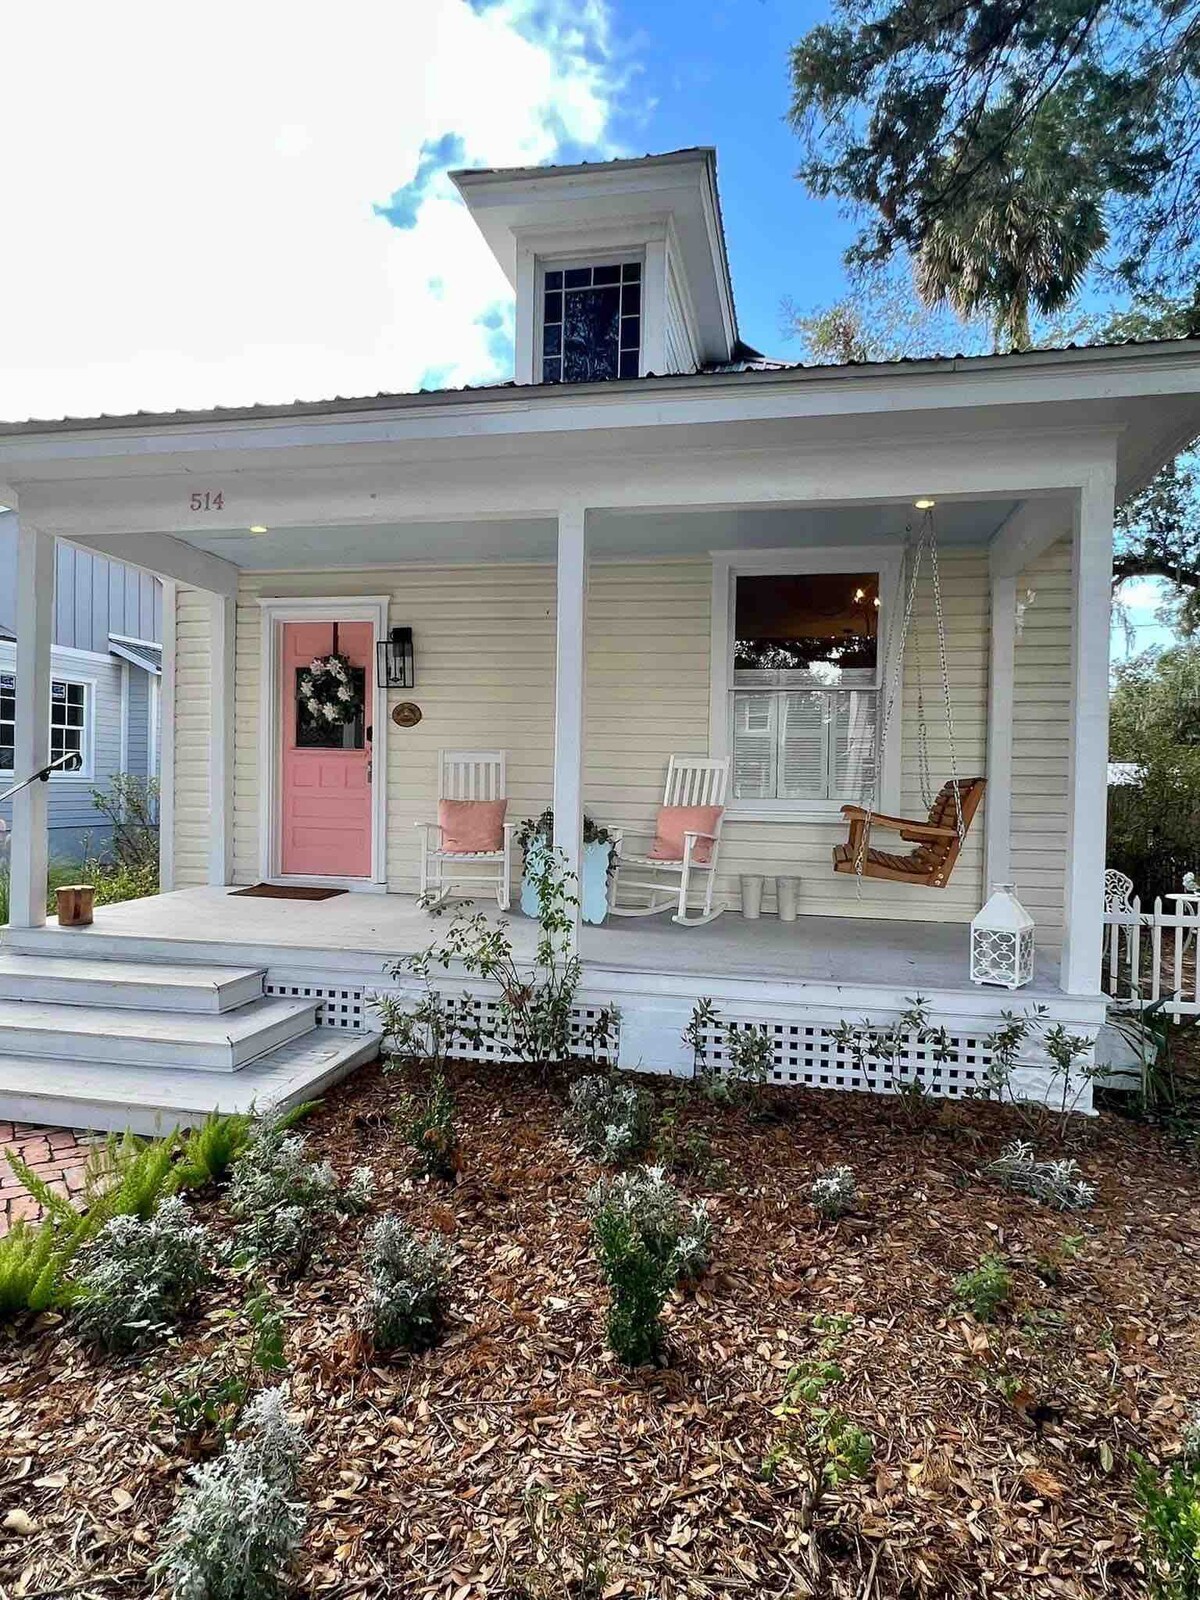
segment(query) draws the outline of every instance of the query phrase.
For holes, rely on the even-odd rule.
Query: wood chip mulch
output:
[[[1200,1381],[1200,1171],[1152,1130],[1109,1115],[1075,1126],[1073,1153],[1101,1193],[1093,1211],[1063,1216],[998,1188],[978,1171],[1020,1127],[998,1107],[956,1105],[914,1130],[889,1102],[845,1094],[768,1091],[758,1109],[723,1110],[689,1097],[684,1123],[706,1129],[725,1172],[679,1182],[707,1202],[716,1224],[715,1263],[698,1288],[668,1305],[669,1366],[626,1373],[603,1347],[603,1291],[591,1253],[584,1198],[599,1169],[573,1155],[561,1132],[562,1086],[510,1067],[469,1067],[454,1072],[465,1166],[457,1187],[409,1179],[405,1146],[387,1118],[403,1084],[371,1067],[332,1095],[308,1125],[315,1154],[327,1154],[343,1176],[362,1161],[376,1170],[378,1203],[447,1238],[454,1253],[453,1317],[442,1345],[413,1359],[376,1360],[359,1334],[361,1218],[343,1223],[324,1262],[305,1281],[278,1289],[287,1316],[291,1403],[310,1433],[302,1484],[312,1506],[295,1592],[315,1596],[436,1596],[447,1600],[604,1594],[675,1600],[736,1596],[1133,1598],[1146,1592],[1131,1454],[1168,1460]],[[0,1595],[129,1597],[155,1592],[146,1570],[195,1449],[156,1400],[172,1373],[214,1343],[246,1284],[223,1273],[198,1324],[140,1361],[112,1362],[86,1352],[58,1318],[0,1334]],[[805,1527],[803,1485],[786,1463],[770,1483],[761,1468],[780,1426],[771,1414],[790,1366],[817,1350],[816,1313],[848,1315],[836,1404],[877,1440],[869,1476],[829,1492],[811,1534]],[[1013,1311],[987,1326],[952,1308],[952,1280],[993,1250],[1007,1261],[1017,1290]],[[815,1171],[847,1161],[862,1190],[861,1215],[822,1224],[805,1199]],[[1051,1287],[1043,1263],[1065,1235],[1079,1240]],[[197,1206],[218,1230],[228,1226],[213,1197]],[[594,1561],[600,1582],[583,1591],[578,1574]]]

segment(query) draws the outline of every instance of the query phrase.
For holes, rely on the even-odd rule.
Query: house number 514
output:
[[[223,492],[202,491],[204,492],[193,492],[190,496],[190,511],[197,512],[219,511],[223,509]]]

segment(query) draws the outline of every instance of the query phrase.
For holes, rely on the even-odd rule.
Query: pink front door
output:
[[[370,878],[372,869],[371,727],[374,713],[373,632],[371,623],[350,621],[336,625],[336,651],[350,661],[354,680],[352,687],[362,707],[361,714],[345,724],[332,724],[313,717],[300,702],[299,684],[314,658],[327,656],[335,650],[334,625],[329,622],[286,622],[281,624],[280,720],[282,733],[280,782],[281,812],[280,868],[283,875]]]

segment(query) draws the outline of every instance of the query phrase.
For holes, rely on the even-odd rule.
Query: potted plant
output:
[[[617,836],[585,814],[583,821],[583,858],[580,896],[582,917],[585,922],[597,924],[604,922],[608,912],[608,887],[617,860]],[[553,809],[548,807],[536,818],[526,818],[520,823],[516,837],[526,859],[521,894],[521,910],[532,918],[538,915],[537,893],[529,873],[530,860],[541,850],[550,850],[553,838]]]

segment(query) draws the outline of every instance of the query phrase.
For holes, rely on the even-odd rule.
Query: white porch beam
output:
[[[576,897],[581,898],[582,868],[583,761],[585,688],[587,560],[586,547],[586,514],[581,505],[562,509],[558,518],[554,767],[553,784],[554,846],[563,853],[568,868],[576,877]],[[575,927],[578,934],[579,908],[575,909]]]
[[[987,786],[985,807],[986,829],[984,898],[995,883],[1012,882],[1011,837],[1012,815],[1013,699],[1015,667],[1016,577],[992,577],[991,588],[991,620],[987,738]]]
[[[233,857],[234,690],[235,680],[236,601],[230,597],[214,593],[210,598],[210,651],[209,817],[210,839],[208,878],[210,884],[222,886],[232,882]]]
[[[1072,580],[1073,618],[1071,672],[1072,698],[1071,739],[1068,785],[1068,828],[1061,985],[1068,994],[1089,994],[1099,992],[1102,967],[1103,877],[1105,868],[1108,735],[1108,679],[1115,466],[1095,474],[1080,492],[1075,525]]]
[[[15,781],[20,781],[49,763],[51,655],[53,637],[56,539],[18,516],[18,547],[16,613]],[[45,925],[48,882],[48,783],[36,782],[19,791],[13,798],[13,832],[10,861],[10,922],[14,927],[33,928]]]
[[[222,595],[236,595],[239,571],[233,564],[168,534],[136,532],[118,533],[103,535],[73,534],[69,542],[148,571],[156,575]]]
[[[1054,497],[1027,499],[1013,511],[993,536],[989,549],[990,568],[993,578],[1015,578],[1042,554],[1072,526],[1074,514],[1071,500],[1065,497]]]

